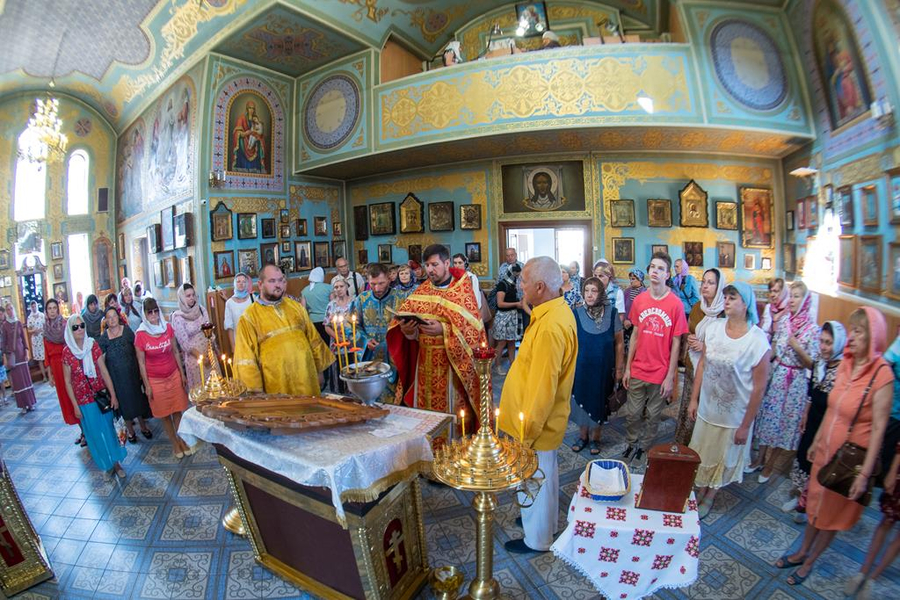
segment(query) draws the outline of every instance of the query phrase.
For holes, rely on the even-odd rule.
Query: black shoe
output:
[[[147,439],[152,439],[153,435],[151,430],[147,429],[148,430],[142,430],[141,432],[143,436]]]
[[[621,457],[623,461],[628,461],[631,457],[635,450],[634,446],[628,445],[623,453]]]
[[[74,442],[74,444],[77,445],[82,444],[84,440],[84,437],[82,433]]]
[[[535,550],[525,544],[524,539],[517,539],[515,540],[511,540],[505,543],[504,546],[507,551],[511,553],[518,554],[544,553],[548,551]]]
[[[640,461],[644,453],[645,452],[641,449],[637,449],[635,453],[633,458],[633,462],[635,462]]]
[[[522,528],[523,526],[523,524],[521,516],[520,516],[515,519],[515,525],[518,527]]]

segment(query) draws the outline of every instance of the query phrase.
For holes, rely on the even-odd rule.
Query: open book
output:
[[[426,325],[427,323],[425,319],[414,313],[404,311],[400,312],[393,309],[389,307],[385,307],[385,310],[389,313],[395,318],[404,321],[411,321],[415,322],[420,325]]]

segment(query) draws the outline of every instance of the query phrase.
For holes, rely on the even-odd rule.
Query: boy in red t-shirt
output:
[[[627,447],[622,457],[626,461],[633,459],[637,463],[657,435],[660,415],[665,405],[672,401],[680,348],[681,336],[689,332],[682,301],[665,286],[671,267],[671,259],[667,253],[657,252],[653,256],[648,267],[650,287],[635,298],[627,318],[634,324],[622,385],[629,391],[625,409]],[[648,416],[646,421],[642,419],[645,408]]]

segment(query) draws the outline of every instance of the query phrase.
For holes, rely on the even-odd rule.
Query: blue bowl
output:
[[[585,468],[583,485],[592,499],[599,502],[617,502],[630,493],[631,487],[631,480],[629,468],[624,462],[618,460],[608,459],[599,459],[588,462]],[[609,470],[619,470],[622,474],[625,485],[625,490],[618,493],[608,493],[614,490],[599,490],[593,489],[590,485],[590,473],[592,468],[597,468]]]

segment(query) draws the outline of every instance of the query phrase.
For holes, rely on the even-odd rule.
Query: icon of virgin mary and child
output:
[[[266,162],[266,145],[265,134],[262,122],[257,112],[255,101],[249,100],[246,104],[244,113],[237,117],[232,132],[232,160],[231,171],[262,174],[268,173]]]

